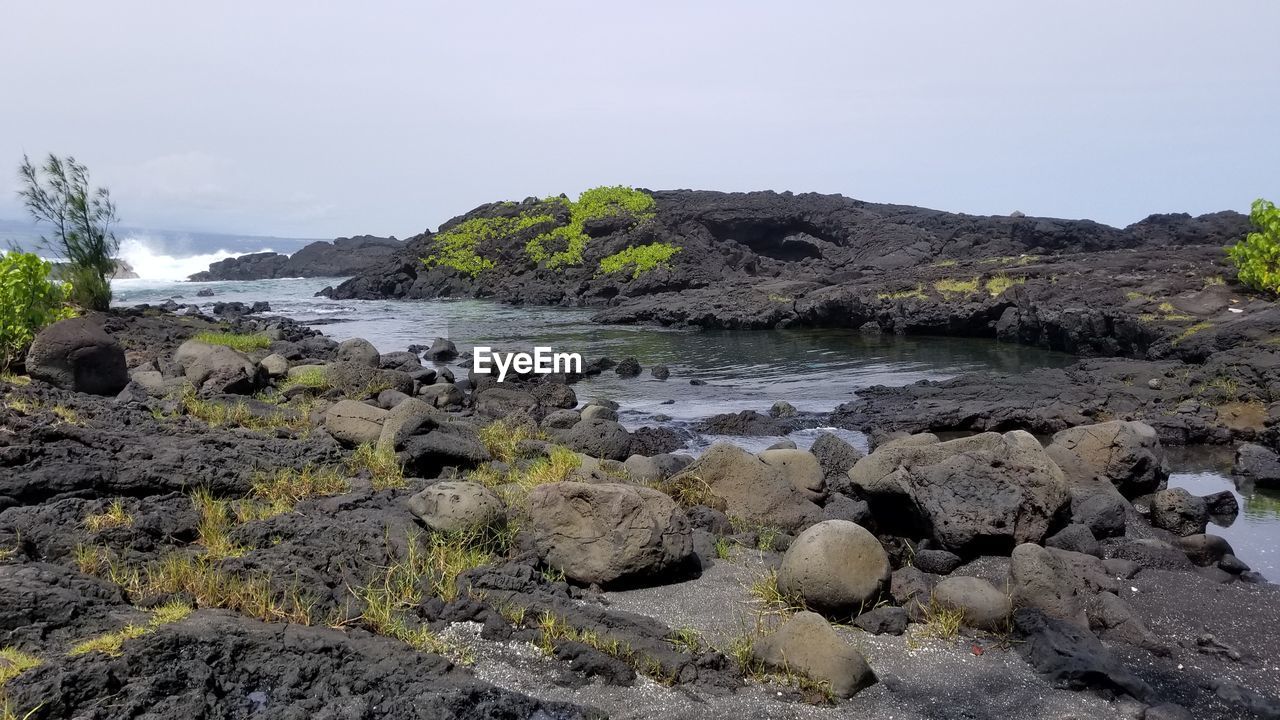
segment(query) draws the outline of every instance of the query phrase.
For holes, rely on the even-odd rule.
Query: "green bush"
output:
[[[5,370],[24,353],[37,332],[46,325],[58,320],[74,316],[76,311],[67,304],[71,291],[70,284],[53,282],[50,278],[51,264],[30,253],[13,252],[0,256],[0,371]]]
[[[569,202],[570,218],[569,224],[542,234],[530,240],[526,245],[526,253],[534,262],[543,263],[551,269],[582,264],[584,252],[589,239],[584,230],[585,224],[589,221],[615,217],[630,217],[633,221],[633,226],[656,215],[656,204],[652,197],[645,192],[622,186],[606,186],[585,190],[576,202]]]
[[[484,271],[492,269],[495,265],[493,260],[479,255],[477,247],[480,243],[509,236],[537,226],[554,223],[555,219],[550,214],[524,215],[516,217],[472,218],[437,234],[433,239],[434,252],[422,260],[428,267],[441,266],[448,267],[474,278]]]
[[[668,261],[682,249],[669,243],[653,243],[644,245],[630,247],[601,259],[599,267],[602,274],[611,274],[631,269],[631,278],[635,279],[658,267],[669,267]]]
[[[1259,198],[1252,205],[1250,217],[1257,230],[1235,245],[1227,248],[1228,257],[1237,268],[1239,281],[1248,287],[1258,290],[1280,294],[1280,212],[1273,203]]]

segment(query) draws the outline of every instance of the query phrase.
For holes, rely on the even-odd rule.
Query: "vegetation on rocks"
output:
[[[206,331],[195,334],[195,340],[209,344],[226,346],[241,352],[249,352],[255,350],[269,348],[271,340],[264,334],[256,333],[214,332]]]
[[[1280,292],[1280,210],[1272,202],[1258,198],[1252,205],[1250,218],[1255,230],[1238,243],[1227,248],[1228,257],[1236,265],[1239,281],[1247,287],[1275,294]]]
[[[12,363],[23,355],[38,331],[50,323],[75,315],[75,311],[69,304],[71,285],[50,280],[51,264],[30,253],[12,252],[0,255],[0,371],[6,371]]]
[[[193,608],[180,601],[171,601],[151,610],[151,620],[145,625],[130,624],[118,631],[108,633],[80,642],[72,647],[69,654],[75,656],[98,652],[114,657],[122,654],[122,648],[125,642],[153,632],[160,627],[180,621],[189,616]]]
[[[606,274],[620,273],[630,270],[632,280],[659,267],[669,267],[668,261],[682,249],[672,244],[659,242],[630,247],[601,259],[600,264],[600,272]]]

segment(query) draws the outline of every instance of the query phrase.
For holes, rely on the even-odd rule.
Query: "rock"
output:
[[[216,281],[235,281],[305,277],[349,277],[374,270],[404,248],[404,243],[395,239],[370,236],[359,236],[310,243],[291,255],[268,252],[253,253],[212,263],[207,270],[189,276],[188,280],[201,282]],[[213,296],[212,290],[206,288],[196,294],[200,296]]]
[[[326,411],[324,418],[325,429],[337,440],[352,445],[378,442],[383,429],[383,422],[388,415],[387,411],[353,400],[341,400]]]
[[[595,419],[612,421],[616,421],[618,418],[616,411],[607,407],[596,405],[587,405],[580,413],[582,419],[591,420]]]
[[[1152,498],[1150,521],[1153,526],[1167,530],[1179,536],[1184,536],[1204,533],[1209,520],[1208,506],[1203,499],[1192,495],[1183,488],[1171,488],[1157,492]]]
[[[990,631],[997,631],[1006,627],[1011,610],[1010,599],[1001,591],[985,580],[973,577],[961,576],[955,576],[942,579],[933,589],[933,600],[943,607],[962,611],[964,624],[972,628]]]
[[[881,531],[908,537],[922,530],[943,548],[964,555],[1006,548],[1022,542],[1041,542],[1056,518],[1065,513],[1069,498],[1063,474],[1032,435],[1019,430],[1002,434],[988,433],[944,442],[921,444],[898,442],[885,444],[857,462],[848,472],[851,486],[867,499]]]
[[[446,382],[422,386],[417,394],[426,402],[437,408],[449,408],[461,406],[465,399],[465,393],[454,384]]]
[[[843,495],[836,494],[828,497],[822,508],[822,515],[820,520],[844,520],[861,525],[868,526],[872,522],[872,518],[869,505],[864,501],[856,499]]]
[[[418,372],[428,373],[427,377],[434,378],[434,371],[422,367],[418,354],[405,351],[396,351],[381,354],[378,367],[382,369],[397,370],[412,374]]]
[[[595,397],[586,404],[589,406],[597,406],[604,407],[616,412],[616,411],[620,410],[620,404],[614,400],[604,397]]]
[[[552,382],[545,382],[534,386],[532,393],[542,407],[568,409],[575,408],[578,402],[576,394],[572,388],[562,383]]]
[[[668,367],[664,365],[656,365],[652,367],[651,372],[652,376],[657,379],[663,381],[667,380],[670,376],[670,371]]]
[[[552,411],[544,417],[541,424],[546,428],[556,430],[568,429],[577,423],[581,418],[581,414],[577,411],[566,409]]]
[[[874,634],[901,635],[905,632],[909,623],[908,612],[901,607],[887,606],[881,606],[859,615],[854,620],[854,624],[865,631]]]
[[[274,353],[269,355],[259,362],[259,367],[270,377],[275,378],[284,377],[289,372],[289,361],[282,355]]]
[[[89,318],[80,317],[58,321],[40,330],[32,341],[25,360],[27,372],[31,377],[70,391],[109,396],[117,395],[130,381],[124,350],[114,338]]]
[[[1233,554],[1227,554],[1220,559],[1218,563],[1219,568],[1234,575],[1239,575],[1250,570],[1249,566]]]
[[[379,447],[394,450],[402,449],[409,438],[425,428],[428,432],[440,424],[434,420],[438,417],[437,411],[429,404],[420,398],[406,398],[390,409],[383,419],[378,442]]]
[[[788,548],[778,572],[778,586],[781,591],[803,599],[807,607],[834,614],[851,614],[872,605],[887,586],[891,570],[887,553],[875,536],[860,526],[846,521],[831,520],[817,523],[800,534]]]
[[[900,568],[892,573],[890,583],[890,594],[895,604],[904,607],[910,607],[919,603],[928,604],[939,578],[924,572],[918,568],[909,566]]]
[[[1120,558],[1108,558],[1103,560],[1104,570],[1111,576],[1123,579],[1129,579],[1133,577],[1141,570],[1141,566],[1133,561]]]
[[[1272,487],[1280,485],[1280,455],[1270,449],[1263,446],[1251,443],[1245,443],[1237,448],[1233,470],[1233,474],[1264,487]]]
[[[849,483],[847,473],[864,454],[855,447],[834,434],[829,432],[820,432],[810,447],[810,452],[816,457],[823,471],[826,486],[834,492],[843,492]]]
[[[723,509],[731,516],[776,527],[788,532],[793,532],[821,518],[821,509],[807,498],[805,494],[758,457],[732,444],[716,443],[694,462],[669,481],[673,483],[692,481],[704,483],[723,504]]]
[[[1069,482],[1076,484],[1104,480],[1116,487],[1127,499],[1155,491],[1168,477],[1168,471],[1155,429],[1145,423],[1129,421],[1113,421],[1094,425],[1087,425],[1066,429],[1055,434],[1046,452],[1061,467]]]
[[[792,449],[773,449],[759,453],[759,458],[767,465],[777,470],[779,475],[803,493],[811,500],[816,502],[823,497],[824,473],[815,456],[807,451]]]
[[[359,363],[374,368],[380,367],[380,354],[372,344],[363,338],[353,338],[340,342],[334,359],[338,361]]]
[[[1081,524],[1088,528],[1095,538],[1101,539],[1125,535],[1127,517],[1130,506],[1128,501],[1116,491],[1101,490],[1097,491],[1084,491],[1074,490],[1072,494],[1072,514],[1074,523]]]
[[[149,396],[158,398],[166,396],[172,388],[166,381],[161,372],[154,370],[146,370],[140,369],[130,372],[131,380],[145,391]]]
[[[1239,515],[1239,504],[1235,494],[1228,490],[1218,492],[1203,497],[1211,517],[1221,525],[1228,526],[1232,524]]]
[[[753,652],[757,660],[772,669],[789,672],[798,672],[814,680],[828,684],[834,696],[847,699],[878,680],[860,653],[840,638],[824,617],[812,612],[800,612],[789,619],[775,632],[756,641]]]
[[[384,370],[361,363],[345,361],[338,361],[328,364],[325,371],[326,379],[332,387],[351,399],[362,399],[376,395],[386,389],[393,389],[406,394],[412,394],[414,390],[414,382],[408,373],[392,370]]]
[[[1011,556],[1009,570],[1010,597],[1015,606],[1033,608],[1052,618],[1064,620],[1088,627],[1087,618],[1084,613],[1088,595],[1076,578],[1071,577],[1062,557],[1047,549],[1027,542],[1015,548]]]
[[[445,481],[433,484],[409,499],[407,505],[411,512],[434,530],[445,532],[473,532],[492,527],[505,520],[505,506],[494,492],[478,483]]]
[[[377,396],[376,401],[378,406],[387,410],[392,410],[406,400],[411,398],[410,396],[397,390],[391,389],[380,392]]]
[[[1191,712],[1179,705],[1172,703],[1162,703],[1145,709],[1142,720],[1196,720]]]
[[[568,429],[558,432],[558,437],[562,443],[571,449],[588,455],[595,458],[623,461],[631,455],[632,438],[625,428],[616,422],[602,419],[584,419]]]
[[[962,559],[958,556],[946,550],[926,549],[917,550],[912,558],[913,565],[924,572],[939,575],[947,575],[960,566]]]
[[[1095,689],[1124,693],[1143,701],[1153,696],[1152,688],[1122,665],[1086,628],[1047,616],[1034,608],[1020,608],[1013,615],[1014,633],[1022,641],[1016,644],[1017,650],[1030,665],[1054,684],[1079,689]]]
[[[450,361],[458,356],[458,352],[454,343],[448,339],[442,338],[436,338],[430,347],[424,354],[427,359],[441,363]]]
[[[195,340],[188,340],[178,347],[173,358],[175,364],[181,368],[186,379],[190,384],[202,392],[220,394],[250,394],[258,385],[258,367],[246,355],[227,346],[209,344]]]
[[[735,414],[733,413],[720,414],[699,422],[695,427],[697,431],[705,434],[735,436],[759,436],[784,435],[787,429],[777,420],[773,419],[754,411],[746,410]]]
[[[1190,570],[1193,565],[1180,549],[1158,539],[1141,539],[1127,540],[1111,548],[1109,552],[1114,558],[1131,561],[1144,568],[1164,570]]]
[[[799,448],[794,441],[789,439],[783,439],[769,446],[764,450],[780,450],[784,449],[791,450],[795,450]]]
[[[1196,565],[1203,567],[1216,565],[1229,555],[1234,557],[1234,551],[1228,541],[1221,537],[1215,535],[1201,534],[1195,534],[1178,538],[1178,545],[1190,561]]]
[[[603,584],[622,579],[652,578],[677,569],[691,558],[693,550],[691,532],[683,511],[666,495],[648,488],[616,483],[590,484],[563,482],[537,486],[528,496],[526,512],[532,545],[546,563],[563,571],[567,577],[578,582]]]
[[[769,416],[776,419],[789,418],[795,417],[798,413],[795,407],[788,402],[784,401],[777,401],[771,407],[769,411]]]
[[[196,292],[196,297],[211,297],[215,296],[215,291],[211,288],[202,288]]]
[[[473,468],[488,462],[492,459],[474,427],[463,423],[442,423],[425,433],[412,435],[404,440],[402,451],[397,456],[405,465],[407,470],[421,477],[436,477],[447,467]]]
[[[1154,636],[1127,602],[1111,592],[1099,592],[1088,601],[1087,611],[1090,627],[1096,631],[1103,640],[1112,643],[1123,643],[1149,649],[1159,655],[1169,655],[1169,648]]]
[[[1086,525],[1074,523],[1045,540],[1045,546],[1059,548],[1102,558],[1102,548],[1090,529]]]
[[[521,412],[536,418],[540,413],[540,406],[537,399],[530,393],[502,386],[495,386],[476,393],[474,400],[474,407],[478,413],[494,418],[505,418],[516,413]]]
[[[621,377],[635,377],[641,374],[642,368],[637,359],[633,357],[626,357],[615,367],[615,373]]]

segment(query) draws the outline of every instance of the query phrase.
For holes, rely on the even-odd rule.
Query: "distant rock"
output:
[[[254,280],[291,277],[347,277],[357,275],[376,267],[402,249],[405,243],[395,239],[370,236],[359,236],[350,238],[339,238],[331,242],[320,241],[309,244],[290,256],[273,252],[253,253],[212,263],[208,270],[190,276],[188,280],[201,282]]]

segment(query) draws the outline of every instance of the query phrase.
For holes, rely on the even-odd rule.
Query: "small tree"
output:
[[[106,188],[90,188],[88,168],[69,156],[63,159],[51,153],[43,166],[37,167],[25,156],[19,172],[24,187],[19,191],[25,205],[37,222],[44,222],[52,226],[51,237],[41,237],[44,246],[65,260],[69,264],[67,276],[71,281],[76,302],[89,309],[104,310],[109,307],[111,298],[110,277],[115,273],[119,244],[110,227],[117,221],[116,209]]]
[[[12,363],[23,355],[37,332],[47,324],[74,315],[74,311],[66,305],[71,287],[64,283],[50,281],[51,264],[33,254],[16,252],[0,255],[0,371],[7,370]]]
[[[1237,268],[1238,278],[1243,285],[1258,290],[1280,294],[1280,210],[1271,202],[1258,198],[1252,205],[1250,217],[1256,229],[1240,242],[1227,248],[1228,257]]]

